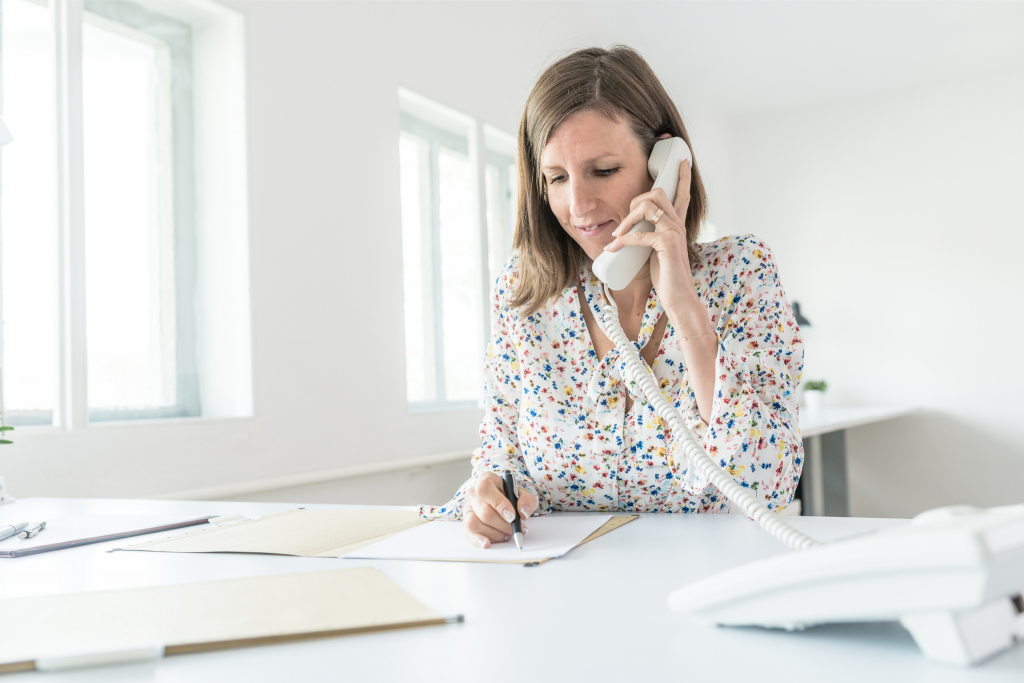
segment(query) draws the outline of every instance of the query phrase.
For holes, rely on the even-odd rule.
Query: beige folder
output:
[[[295,509],[221,527],[207,525],[199,530],[167,538],[126,546],[122,550],[199,553],[214,552],[260,553],[313,557],[338,557],[426,522],[414,511],[392,510],[315,510]]]
[[[208,525],[196,531],[124,547],[122,550],[198,553],[223,552],[279,554],[309,557],[340,557],[424,523],[415,511],[387,510],[311,510],[295,509],[222,527]],[[613,517],[578,545],[584,544],[637,519],[637,515]],[[479,560],[486,563],[541,564],[548,559],[515,561]]]
[[[613,517],[575,546],[577,548],[633,521],[639,518],[639,515],[624,515]],[[509,560],[503,561],[485,561],[483,562],[510,564],[522,564],[527,566],[531,566],[543,564],[555,558],[543,558],[545,559],[520,561]]]
[[[190,531],[178,536],[127,546],[120,550],[142,550],[169,553],[265,553],[273,555],[297,555],[301,557],[339,557],[396,535],[403,531],[428,522],[413,511],[401,510],[299,510],[282,512],[225,526],[208,525],[197,531]],[[578,547],[636,519],[638,515],[625,515],[610,519],[580,543]],[[475,560],[495,564],[542,564],[548,560]]]
[[[444,624],[447,620],[419,602],[372,567],[353,568],[153,587],[44,596],[0,599],[0,617],[6,626],[0,639],[0,674],[57,665],[61,661],[108,653],[112,662],[119,653],[162,647],[165,655],[249,646],[396,628]]]

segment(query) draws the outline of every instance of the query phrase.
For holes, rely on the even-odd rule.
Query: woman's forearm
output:
[[[688,305],[681,311],[666,311],[680,341],[691,386],[695,394],[700,417],[707,424],[711,416],[715,381],[715,369],[718,350],[718,339],[703,303],[694,291],[692,299],[688,298]]]

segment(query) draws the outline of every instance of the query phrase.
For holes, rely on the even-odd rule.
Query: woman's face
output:
[[[626,122],[612,119],[593,111],[583,111],[572,115],[556,127],[541,154],[541,169],[545,179],[550,208],[563,228],[583,249],[591,259],[596,259],[613,239],[612,233],[629,213],[631,200],[651,189],[654,184],[647,171],[647,160],[640,142]]]

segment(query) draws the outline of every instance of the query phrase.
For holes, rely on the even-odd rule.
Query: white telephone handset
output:
[[[705,453],[700,442],[689,430],[681,413],[664,398],[652,373],[622,329],[610,290],[624,289],[651,255],[652,248],[633,246],[598,256],[592,270],[605,285],[604,327],[625,361],[628,377],[637,382],[659,416],[666,421],[672,430],[674,457],[682,450],[692,470],[700,474],[772,535],[801,553],[790,553],[740,567],[683,588],[670,595],[670,607],[714,624],[796,628],[822,623],[898,619],[910,631],[927,658],[950,663],[973,664],[1024,639],[1024,505],[984,510],[962,507],[937,509],[921,515],[913,525],[822,545],[785,523]],[[680,163],[691,154],[682,138],[670,138],[656,144],[647,167],[656,182],[674,202]],[[640,221],[628,234],[656,229],[649,221]]]
[[[624,289],[635,277],[644,263],[650,258],[653,248],[644,246],[626,246],[614,252],[604,252],[593,262],[593,271],[598,278],[614,291]],[[648,171],[655,181],[652,190],[659,187],[665,191],[670,202],[674,202],[679,178],[680,164],[685,160],[692,160],[691,152],[683,139],[677,137],[657,141],[648,160]],[[625,234],[656,231],[655,225],[646,220],[641,220]]]

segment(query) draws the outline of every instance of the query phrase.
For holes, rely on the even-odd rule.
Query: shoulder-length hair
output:
[[[589,110],[629,123],[648,157],[660,135],[666,133],[682,139],[693,149],[679,112],[650,66],[635,50],[626,46],[614,46],[610,49],[588,48],[572,53],[549,66],[539,78],[527,100],[518,130],[518,185],[517,216],[513,244],[519,255],[520,273],[510,302],[524,316],[532,314],[573,284],[578,277],[586,255],[580,246],[562,228],[549,206],[540,160],[542,152],[555,128],[573,113]],[[689,260],[692,267],[697,261],[696,239],[707,211],[707,200],[695,158],[692,167],[689,205],[685,219]]]

